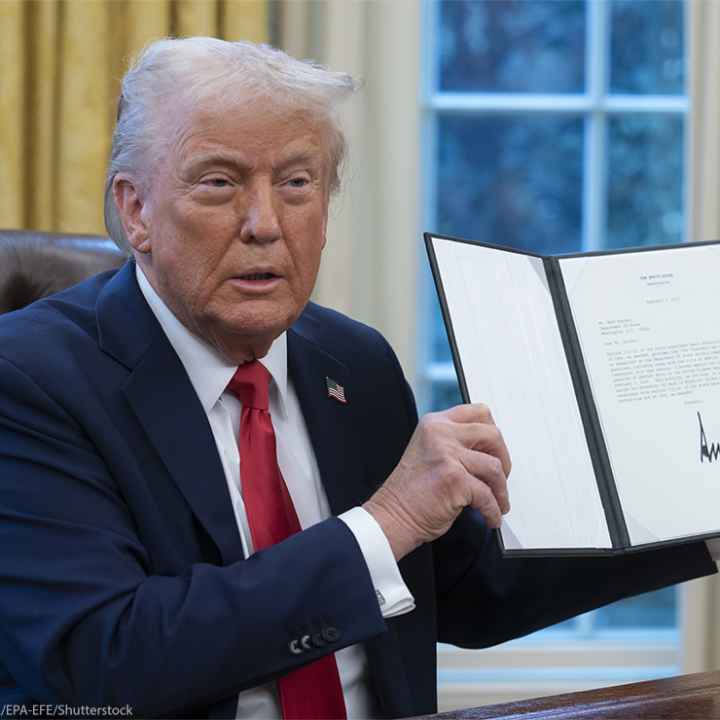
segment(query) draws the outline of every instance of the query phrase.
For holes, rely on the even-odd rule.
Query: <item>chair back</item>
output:
[[[0,314],[19,309],[41,298],[64,289],[100,272],[119,267],[127,258],[108,237],[96,235],[86,235],[19,230],[0,230]]]

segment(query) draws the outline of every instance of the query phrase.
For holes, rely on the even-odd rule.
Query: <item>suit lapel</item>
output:
[[[347,367],[292,327],[288,332],[288,370],[300,403],[332,514],[337,515],[365,501],[368,495],[368,488],[363,478],[362,466],[357,457],[358,438],[353,436],[352,380],[349,376]],[[328,395],[328,378],[344,388],[346,404]]]
[[[207,417],[179,359],[164,336],[155,341],[124,387],[125,394],[148,437],[160,455],[170,474],[205,529],[219,548],[224,566],[243,558],[243,550],[223,470]]]
[[[171,476],[205,530],[218,547],[224,565],[243,559],[243,551],[223,470],[209,423],[200,402],[180,361],[143,297],[136,282],[134,263],[128,263],[107,285],[98,302],[98,320],[101,347],[131,369],[130,375],[121,389],[145,432],[149,441],[156,449]]]

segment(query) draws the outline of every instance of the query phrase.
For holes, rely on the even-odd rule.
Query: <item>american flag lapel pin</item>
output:
[[[344,387],[342,386],[334,380],[326,376],[326,382],[328,397],[331,397],[344,404],[347,404],[347,400],[345,394]]]

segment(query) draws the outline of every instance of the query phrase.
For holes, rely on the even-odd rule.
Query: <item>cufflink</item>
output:
[[[378,602],[380,607],[384,606],[386,602],[386,601],[381,591],[376,589],[375,591]]]

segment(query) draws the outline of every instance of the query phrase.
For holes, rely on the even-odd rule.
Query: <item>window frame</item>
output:
[[[440,645],[438,649],[438,679],[440,710],[611,685],[702,669],[705,649],[698,618],[706,618],[707,592],[701,581],[687,584],[678,595],[678,623],[675,629],[639,630],[605,630],[593,633],[590,628],[592,613],[581,617],[578,631],[551,630],[480,652]],[[431,230],[436,226],[437,158],[437,119],[440,114],[460,112],[467,115],[552,113],[582,116],[586,127],[583,151],[582,250],[601,249],[606,219],[607,191],[607,128],[609,119],[617,113],[659,113],[685,116],[685,148],[689,147],[690,114],[689,81],[684,95],[634,95],[610,93],[607,82],[610,49],[610,3],[605,0],[587,0],[586,50],[586,88],[584,93],[546,94],[440,92],[437,87],[437,33],[440,3],[436,0],[422,0],[422,55],[419,109],[420,117],[422,182],[420,189],[423,227]],[[431,323],[420,320],[418,327],[417,393],[421,410],[428,407],[433,382],[455,380],[453,363],[432,360]],[[420,318],[432,317],[432,286],[428,271],[420,285]],[[684,240],[688,237],[690,207],[687,180],[684,184]],[[685,3],[685,33],[686,63],[690,65],[688,37],[690,3]]]

